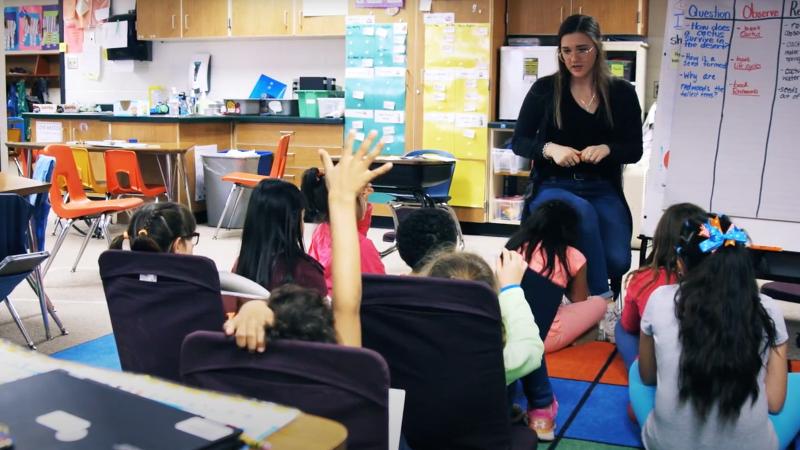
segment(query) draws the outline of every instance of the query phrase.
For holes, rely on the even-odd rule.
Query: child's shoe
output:
[[[606,341],[611,343],[615,343],[615,328],[617,323],[620,319],[620,314],[616,306],[616,302],[608,302],[606,313],[599,323],[598,340],[602,341]]]
[[[528,410],[528,424],[529,428],[536,432],[539,440],[544,441],[552,441],[555,437],[556,420],[558,409],[558,403],[554,396],[552,404],[547,407],[538,409]]]

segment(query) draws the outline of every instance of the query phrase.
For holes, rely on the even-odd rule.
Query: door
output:
[[[313,14],[313,11],[304,9],[304,4],[309,0],[295,0],[294,5],[294,34],[306,36],[344,36],[345,32],[345,16],[348,10],[348,5],[346,0],[323,0],[342,6],[334,8],[341,10],[341,15],[329,15],[313,16],[305,14]]]
[[[272,36],[289,35],[292,31],[293,5],[292,0],[232,0],[231,23],[231,36]]]
[[[183,11],[183,37],[217,37],[228,36],[228,4],[227,0],[183,0],[182,5]]]
[[[603,35],[646,35],[646,13],[645,6],[648,0],[574,0],[573,12],[593,16],[598,20]]]
[[[571,0],[508,0],[508,8],[507,12],[508,22],[508,35],[557,35],[561,22],[573,12]],[[606,0],[592,0],[596,2],[601,2]]]
[[[137,21],[136,25],[138,38],[143,40],[161,38],[177,38],[181,37],[181,0],[137,0],[136,11],[137,9]]]

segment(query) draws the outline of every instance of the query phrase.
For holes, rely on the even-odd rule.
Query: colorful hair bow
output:
[[[723,234],[719,223],[719,219],[715,217],[701,226],[700,235],[708,238],[699,244],[700,250],[705,253],[713,252],[723,246],[735,246],[736,242],[747,243],[748,239],[747,234],[741,229],[731,224],[726,232]]]

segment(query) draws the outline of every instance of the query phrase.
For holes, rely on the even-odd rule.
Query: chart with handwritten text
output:
[[[688,200],[714,211],[745,218],[800,222],[800,0],[719,0],[715,1],[680,1],[667,17],[676,30],[668,43],[681,49],[671,61],[676,74],[670,93],[673,97],[665,205]]]

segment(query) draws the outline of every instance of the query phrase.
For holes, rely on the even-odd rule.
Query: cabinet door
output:
[[[137,0],[137,21],[136,25],[138,38],[143,39],[170,38],[176,38],[181,36],[181,0]]]
[[[605,35],[621,34],[628,35],[646,35],[646,6],[647,0],[575,0],[573,7],[573,13],[580,13],[595,17],[600,24],[601,31]]]
[[[572,7],[571,0],[508,0],[507,16],[508,20],[508,35],[557,35],[559,26],[563,20],[571,14]]]
[[[293,7],[292,0],[232,0],[231,25],[231,32],[233,36],[274,36],[291,34],[292,30]]]
[[[344,36],[345,32],[345,15],[347,11],[346,3],[342,10],[343,15],[329,16],[304,16],[304,0],[296,0],[294,3],[294,34],[306,36]],[[331,0],[323,0],[327,2]]]
[[[183,37],[217,37],[228,36],[228,0],[183,0],[182,4],[183,12]]]

